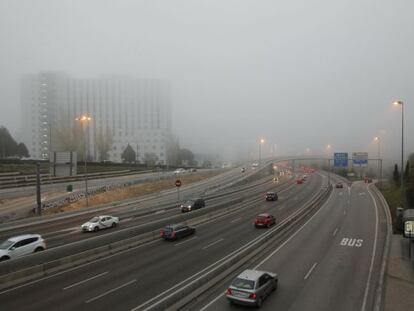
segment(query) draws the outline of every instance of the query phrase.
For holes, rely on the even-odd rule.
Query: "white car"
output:
[[[2,261],[19,257],[33,253],[45,250],[46,248],[46,244],[43,238],[38,234],[28,234],[12,237],[0,244],[0,261]]]
[[[174,174],[178,174],[186,172],[185,171],[185,169],[183,168],[179,168],[175,170],[174,173]]]
[[[90,220],[82,225],[81,227],[83,232],[89,232],[94,231],[96,232],[102,229],[111,228],[113,228],[117,226],[119,222],[119,218],[117,217],[106,215],[102,215],[104,216],[98,216],[94,217]]]

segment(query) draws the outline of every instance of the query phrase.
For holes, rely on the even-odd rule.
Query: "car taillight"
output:
[[[176,234],[176,232],[174,230],[171,235],[172,238],[174,238]]]
[[[230,288],[228,288],[225,293],[227,295],[232,295],[232,292]]]
[[[162,238],[163,234],[164,236],[164,231],[162,230],[160,234]]]
[[[255,293],[253,293],[249,295],[249,299],[251,299],[255,300],[257,298],[257,294]]]

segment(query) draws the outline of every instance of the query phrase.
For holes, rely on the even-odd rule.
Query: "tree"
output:
[[[96,141],[95,141],[98,154],[100,161],[103,161],[108,159],[108,154],[112,147],[113,143],[113,136],[111,131],[108,127],[105,133],[102,129],[98,131],[98,132],[96,136]]]
[[[406,164],[406,167],[404,173],[404,179],[405,183],[409,183],[410,181],[410,161],[408,160]]]
[[[188,149],[187,149],[184,148],[179,150],[178,159],[178,163],[179,165],[183,165],[185,163],[190,166],[191,166],[194,160],[194,154]]]
[[[121,156],[122,160],[125,162],[131,163],[135,162],[136,158],[136,154],[132,147],[128,144],[124,151],[123,152]]]
[[[0,128],[0,157],[4,157],[2,158],[13,156],[25,157],[29,157],[29,153],[26,147],[23,143],[18,144],[11,135],[7,128],[2,126]]]
[[[396,164],[395,163],[393,175],[393,180],[395,184],[399,187],[400,185],[400,174],[398,169],[398,165]]]
[[[406,189],[405,193],[407,202],[409,208],[414,208],[414,153],[409,156],[409,159],[407,163],[408,164],[409,162],[408,169],[406,168],[407,179],[405,180],[407,181],[406,185]]]
[[[16,154],[21,157],[29,157],[29,153],[27,148],[24,143],[19,143],[16,149]]]
[[[154,153],[145,153],[144,156],[144,163],[148,166],[155,166],[155,165],[158,161],[158,156]]]

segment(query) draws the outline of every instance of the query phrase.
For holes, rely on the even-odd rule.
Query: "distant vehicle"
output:
[[[279,178],[278,177],[274,177],[273,180],[273,182],[279,182]]]
[[[161,237],[166,240],[176,240],[186,236],[195,234],[196,229],[193,227],[188,226],[184,224],[173,224],[166,226],[161,232]]]
[[[260,165],[256,162],[255,162],[253,163],[252,164],[252,168],[255,168],[259,166]]]
[[[182,212],[189,212],[193,210],[199,209],[205,207],[205,203],[204,199],[200,198],[196,198],[198,199],[192,199],[188,200],[180,205],[181,211]]]
[[[96,232],[102,229],[113,228],[117,226],[119,222],[119,218],[117,217],[106,215],[101,215],[103,216],[98,216],[94,217],[90,220],[82,225],[81,227],[83,232],[89,232],[94,231]]]
[[[174,173],[175,174],[180,174],[185,172],[185,169],[183,168],[179,168],[175,170]]]
[[[16,258],[33,253],[45,250],[46,246],[45,240],[43,239],[41,235],[37,234],[28,234],[12,237],[0,244],[0,261],[3,261]]]
[[[246,169],[243,167],[242,169],[241,167],[241,172],[244,173]]]
[[[302,184],[303,183],[303,179],[302,178],[298,178],[296,181],[296,184]]]
[[[372,183],[372,178],[370,178],[366,177],[364,180],[365,183]]]
[[[265,298],[277,289],[278,282],[278,278],[277,274],[271,272],[254,270],[245,270],[238,276],[233,281],[226,291],[225,294],[230,303],[252,306],[261,307]]]
[[[335,184],[335,188],[343,188],[343,186],[342,182],[338,182]]]
[[[309,175],[305,174],[302,176],[302,179],[306,180],[308,176]]]
[[[274,201],[278,200],[278,196],[276,192],[270,191],[266,193],[265,197],[266,201]]]
[[[255,219],[254,224],[256,228],[261,227],[269,227],[275,224],[276,224],[276,220],[274,216],[270,214],[266,213],[262,213],[264,214],[259,214]]]
[[[195,168],[193,168],[189,171],[192,172],[197,172],[197,169]]]

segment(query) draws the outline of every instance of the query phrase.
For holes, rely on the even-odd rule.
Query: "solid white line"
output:
[[[317,266],[317,262],[315,262],[306,275],[305,274],[304,280],[307,280],[313,271],[316,266]]]
[[[83,267],[91,265],[111,258],[122,254],[128,252],[159,242],[159,240],[158,239],[151,242],[144,244],[138,245],[137,247],[133,247],[113,254],[108,256],[97,259],[71,268],[60,272],[55,273],[39,279],[8,289],[0,292],[0,295],[19,289],[27,286],[32,285],[51,278],[67,273],[73,271],[77,270]]]
[[[212,300],[202,308],[198,311],[203,311],[210,307],[213,304],[218,300],[223,297],[224,297],[224,294],[221,294],[219,295]]]
[[[160,210],[155,212],[154,214],[161,214],[166,212],[165,208],[164,210]]]
[[[333,233],[333,236],[337,236],[336,235],[338,231],[338,228],[336,228]]]
[[[326,207],[328,203],[333,197],[333,192],[332,192],[328,200],[318,211],[295,232],[283,243],[275,250],[265,258],[257,265],[252,269],[256,270],[257,269],[273,256],[291,240],[300,232],[301,232],[306,225],[311,221],[312,221],[314,217],[316,217],[319,213],[324,207],[325,205]]]
[[[174,246],[178,246],[188,242],[198,237],[195,236],[193,237],[182,242],[181,242],[174,244]]]
[[[84,280],[73,284],[62,289],[65,290],[66,290],[74,287],[78,285],[80,285],[89,281],[97,278],[107,274],[109,272],[106,272],[99,274]]]
[[[224,240],[223,238],[220,239],[207,245],[202,248],[204,250],[220,242]]]
[[[367,188],[370,195],[374,202],[375,210],[375,216],[376,220],[375,225],[375,234],[373,247],[371,260],[368,278],[365,290],[363,302],[361,309],[361,311],[365,311],[369,292],[372,275],[373,267],[377,244],[378,228],[378,209],[376,201],[369,188]]]
[[[113,292],[129,285],[136,282],[136,280],[134,279],[124,284],[110,290],[101,294],[102,295],[97,296],[86,301],[85,302],[85,303],[89,303],[94,301],[107,295]]]
[[[131,217],[129,218],[128,218],[120,220],[120,222],[127,222],[133,220],[133,218]]]
[[[236,222],[242,219],[242,217],[237,217],[239,218],[234,219],[231,221],[229,222],[232,223]]]

